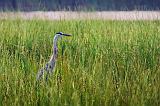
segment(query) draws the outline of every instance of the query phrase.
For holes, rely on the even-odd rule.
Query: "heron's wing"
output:
[[[37,80],[38,80],[43,76],[44,72],[44,68],[41,68],[38,72],[37,76]]]
[[[46,69],[47,73],[46,78],[46,82],[48,80],[48,76],[52,74],[53,74],[53,72],[55,65],[55,61],[50,61],[48,64],[47,68]]]
[[[46,67],[41,68],[38,72],[37,76],[37,80],[38,80],[43,76],[45,69],[48,73],[48,68],[49,64],[48,63],[44,66]]]
[[[51,61],[49,65],[49,69],[50,73],[54,73],[53,72],[55,65],[55,61]]]
[[[46,67],[44,67],[38,71],[37,78],[38,81],[43,75],[45,70],[47,74],[46,78],[47,77],[48,77],[49,74],[52,74],[55,66],[55,61],[51,61],[49,62],[44,66]]]

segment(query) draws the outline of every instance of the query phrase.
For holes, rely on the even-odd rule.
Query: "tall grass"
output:
[[[113,21],[91,20],[77,20],[67,21],[63,20],[59,21],[33,20],[28,21],[22,20],[11,20],[0,20],[0,65],[1,63],[0,72],[0,104],[5,106],[14,105],[26,106],[31,105],[49,105],[53,106],[60,105],[76,106],[81,105],[91,106],[118,105],[125,105],[138,106],[136,105],[157,106],[160,104],[160,21]],[[54,74],[50,77],[48,82],[42,81],[36,84],[36,73],[49,59],[52,52],[52,48],[54,33],[58,32],[61,31],[72,34],[72,37],[64,37],[62,41],[59,41],[59,51],[58,58]]]

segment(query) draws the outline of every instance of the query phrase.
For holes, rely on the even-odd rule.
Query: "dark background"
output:
[[[81,11],[86,11],[84,10],[93,11],[97,11],[95,10],[102,11],[111,11],[132,10],[160,10],[160,0],[0,0],[0,10],[3,11],[7,10],[8,11],[40,11],[38,10],[47,11],[53,11],[64,10]]]

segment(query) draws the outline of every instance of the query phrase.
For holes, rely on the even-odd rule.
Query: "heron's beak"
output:
[[[65,36],[72,36],[69,34],[62,34]]]

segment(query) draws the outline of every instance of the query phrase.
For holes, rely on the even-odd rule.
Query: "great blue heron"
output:
[[[69,34],[65,34],[61,32],[59,32],[55,34],[53,41],[53,53],[49,61],[45,66],[46,67],[41,68],[39,71],[37,75],[37,80],[39,80],[43,75],[46,70],[47,75],[46,73],[46,81],[48,79],[48,75],[53,73],[53,70],[55,66],[57,56],[58,52],[58,49],[57,44],[58,38],[62,38],[64,36],[72,36]]]

